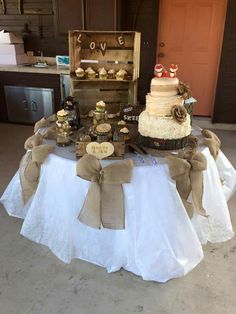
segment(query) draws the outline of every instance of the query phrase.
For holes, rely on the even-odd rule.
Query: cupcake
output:
[[[121,69],[116,73],[116,79],[119,80],[124,80],[125,79],[125,75],[127,75],[127,72],[125,70]]]
[[[99,72],[99,79],[104,79],[102,80],[107,79],[107,70],[106,72],[105,68],[102,68]]]
[[[120,120],[120,122],[119,120],[117,124],[118,126],[118,130],[120,130],[125,127],[126,123],[124,120]]]
[[[105,102],[103,102],[102,100],[96,103],[96,111],[101,112],[105,112],[106,106]]]
[[[90,70],[93,70],[92,67],[88,67],[85,71],[86,75]]]
[[[88,68],[87,68],[85,72],[86,72],[88,80],[89,79],[95,79],[96,77],[96,72],[90,67]]]
[[[76,76],[80,79],[82,79],[84,77],[85,73],[84,69],[80,67],[78,67],[75,71]]]
[[[127,123],[123,120],[119,120],[121,121],[118,121],[117,125],[118,123],[118,126],[125,126],[126,124]]]
[[[114,69],[110,69],[108,72],[108,78],[111,79],[115,79],[115,70]]]
[[[124,128],[120,129],[120,134],[122,134],[124,138],[125,141],[130,139],[129,132],[128,128],[126,127],[122,127]]]

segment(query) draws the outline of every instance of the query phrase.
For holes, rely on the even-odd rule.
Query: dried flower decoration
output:
[[[181,124],[186,121],[187,117],[187,112],[184,106],[176,105],[174,105],[171,110],[171,115],[177,122]]]
[[[178,94],[182,96],[184,98],[182,99],[187,99],[191,97],[192,96],[190,87],[181,81],[180,80],[178,87]]]

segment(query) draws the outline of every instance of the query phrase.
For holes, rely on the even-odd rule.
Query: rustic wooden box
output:
[[[125,142],[112,142],[112,141],[108,143],[111,143],[114,147],[114,152],[111,156],[104,158],[107,159],[123,159],[125,154]],[[87,143],[88,144],[92,142],[78,142],[80,141],[76,142],[76,158],[80,158],[87,153],[86,150]]]
[[[81,31],[78,30],[69,32],[69,45],[70,65],[71,87],[71,95],[75,97],[79,102],[81,106],[81,112],[84,114],[95,107],[96,102],[103,100],[108,106],[109,112],[109,104],[114,104],[121,105],[129,103],[133,105],[137,104],[137,80],[139,76],[140,50],[140,33],[136,32],[105,32]],[[117,71],[122,68],[129,73],[125,80],[110,79],[102,80],[97,77],[94,79],[78,79],[75,74],[75,70],[81,66],[85,71],[88,67],[92,67],[96,71],[100,68],[104,67],[107,71],[111,69]],[[124,45],[119,44],[120,37]],[[103,51],[101,47],[107,47]]]

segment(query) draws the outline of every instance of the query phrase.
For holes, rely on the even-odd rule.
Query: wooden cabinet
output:
[[[69,30],[78,29],[84,29],[84,1],[82,0],[71,0],[67,1],[63,0],[53,0],[54,13],[55,25],[55,30],[56,36],[67,36]]]
[[[119,23],[120,17],[119,19],[120,13],[119,15],[120,9],[120,1],[118,0],[86,0],[85,3],[85,29],[87,30],[100,31],[115,31],[119,29]]]
[[[54,14],[55,28],[55,32],[56,36],[66,36],[69,30],[86,30],[115,31],[119,29],[120,23],[120,0],[71,0],[67,1],[59,0],[53,0]]]

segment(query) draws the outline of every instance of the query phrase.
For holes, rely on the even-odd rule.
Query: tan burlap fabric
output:
[[[133,160],[126,160],[112,164],[102,168],[100,162],[94,156],[86,154],[77,163],[77,175],[86,180],[91,181],[91,184],[84,203],[78,218],[83,223],[94,228],[101,228],[101,224],[104,228],[115,229],[125,229],[124,197],[122,184],[131,182],[133,164]]]
[[[44,161],[50,152],[51,153],[54,149],[54,147],[49,145],[43,144],[42,143],[43,138],[41,134],[35,134],[26,140],[24,147],[28,150],[21,160],[20,162],[19,171],[20,179],[22,190],[22,195],[24,204],[26,204],[37,188],[40,173],[40,169],[41,165]]]
[[[190,216],[192,215],[193,206],[187,200],[192,191],[192,199],[195,210],[202,216],[207,216],[205,210],[202,205],[203,187],[203,175],[202,171],[206,170],[207,166],[207,161],[205,156],[201,152],[197,152],[196,150],[189,149],[184,152],[180,153],[176,156],[171,155],[166,158],[168,165],[171,178],[176,181],[176,187],[183,202],[187,211]]]
[[[47,127],[42,134],[45,139],[52,139],[56,140],[56,124],[53,125],[48,127]]]
[[[54,123],[55,125],[56,119],[56,115],[54,114],[52,115],[47,118],[43,117],[42,119],[35,123],[34,129],[34,133],[35,133],[41,128],[45,128],[53,125]]]
[[[202,130],[202,134],[204,137],[203,144],[207,146],[209,149],[211,154],[216,161],[220,148],[221,142],[220,140],[215,133],[209,130],[205,129]]]

